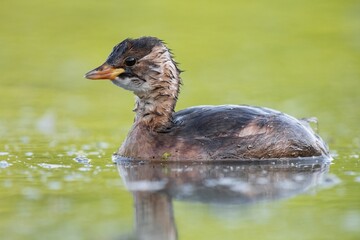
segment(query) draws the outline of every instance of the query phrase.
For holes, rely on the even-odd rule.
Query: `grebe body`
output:
[[[286,114],[267,108],[239,105],[203,106],[192,107],[176,112],[174,111],[181,83],[180,72],[170,52],[163,42],[153,37],[143,37],[138,39],[127,39],[116,46],[104,64],[97,68],[87,73],[85,77],[91,79],[109,79],[116,85],[128,90],[133,91],[136,96],[135,118],[134,123],[127,137],[116,154],[124,157],[141,160],[173,160],[177,161],[188,160],[199,161],[216,160],[253,160],[304,157],[329,156],[326,144],[309,126],[305,121],[297,119]]]

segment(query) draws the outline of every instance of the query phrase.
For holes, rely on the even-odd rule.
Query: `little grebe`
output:
[[[181,83],[180,72],[169,50],[161,40],[153,37],[143,37],[136,39],[127,39],[115,46],[105,63],[84,75],[89,79],[108,79],[118,86],[134,92],[136,96],[135,118],[134,123],[126,139],[118,151],[118,155],[129,158],[143,160],[217,160],[234,159],[243,160],[324,156],[328,156],[327,146],[319,136],[315,134],[306,122],[274,110],[266,108],[238,105],[200,106],[192,107],[176,112],[174,110],[179,92],[179,87]]]

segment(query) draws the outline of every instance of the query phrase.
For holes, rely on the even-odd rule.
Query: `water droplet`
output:
[[[83,155],[80,155],[72,159],[75,161],[82,164],[88,164],[92,161],[90,159]]]
[[[10,165],[7,161],[3,160],[4,161],[0,161],[0,168],[6,168],[10,166],[11,164]]]
[[[119,161],[120,157],[118,155],[114,154],[111,156],[111,158],[113,163],[117,163]]]

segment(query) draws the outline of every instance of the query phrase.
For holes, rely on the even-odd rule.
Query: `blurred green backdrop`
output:
[[[61,131],[63,119],[69,121],[78,129],[98,135],[98,129],[114,131],[120,142],[127,131],[121,131],[123,125],[126,130],[132,121],[131,109],[133,102],[132,94],[117,88],[108,82],[93,82],[83,79],[84,73],[103,62],[114,45],[126,38],[147,35],[157,36],[167,42],[184,72],[182,76],[184,84],[177,109],[200,104],[241,103],[275,108],[299,117],[315,116],[319,117],[321,132],[331,141],[349,139],[348,135],[360,133],[356,123],[359,118],[360,56],[360,1],[222,1],[124,1],[38,1],[3,0],[1,10],[0,36],[1,51],[1,119],[4,124],[10,124],[22,114],[21,109],[32,108],[36,116],[50,110],[56,114]]]
[[[8,161],[23,156],[28,150],[46,157],[32,159],[32,164],[57,161],[66,162],[72,158],[59,160],[56,156],[72,146],[79,149],[84,144],[104,142],[109,144],[101,161],[94,164],[103,167],[109,163],[111,154],[120,145],[132,123],[133,95],[105,81],[89,81],[83,78],[83,74],[104,62],[114,45],[126,38],[150,35],[163,39],[173,51],[182,71],[183,85],[177,109],[203,104],[244,104],[264,106],[277,109],[298,117],[318,116],[320,133],[330,145],[332,152],[338,154],[342,151],[347,155],[359,152],[360,144],[360,1],[353,0],[286,1],[282,0],[266,1],[261,0],[251,1],[226,0],[222,1],[167,1],[163,0],[147,1],[106,1],[2,0],[0,11],[0,152],[10,152]],[[1,225],[9,227],[20,221],[25,225],[35,218],[46,219],[47,213],[37,212],[44,204],[40,202],[31,204],[21,198],[21,178],[14,187],[1,190],[2,199],[12,200],[1,206],[2,213]],[[84,198],[93,197],[93,205],[87,205],[103,213],[102,205],[92,193],[103,190],[102,196],[112,197],[113,185],[106,185],[106,181],[96,178],[97,182],[89,189],[80,183],[69,186],[80,191],[78,197],[71,198],[71,188],[61,194],[72,200],[77,214],[73,223],[87,229],[87,219],[76,220],[88,210],[76,207],[83,204]],[[112,204],[121,200],[125,208],[111,212],[113,219],[121,215],[127,224],[131,226],[131,196],[124,191],[120,197],[115,194]],[[185,215],[178,216],[180,235],[187,239],[198,239],[204,233],[188,224]],[[29,170],[29,165],[19,161],[2,176],[4,182]],[[22,203],[30,213],[26,218],[14,214]],[[269,238],[267,228],[257,236],[252,235],[259,229],[255,228],[245,236]],[[67,222],[75,216],[68,215],[54,220],[53,228],[62,221]],[[291,218],[292,208],[296,203],[289,203],[291,211],[280,213],[287,218]],[[115,168],[101,177],[117,177]],[[209,213],[200,209],[196,216],[200,219]],[[320,237],[328,226],[326,222],[317,232]],[[102,225],[116,226],[116,220],[110,220]],[[288,235],[279,229],[278,233],[285,239]],[[52,177],[62,179],[62,171]],[[58,236],[55,229],[53,234],[39,236]],[[335,164],[335,171],[344,167]],[[177,206],[185,212],[186,206]],[[338,216],[338,212],[334,212],[330,217]],[[44,173],[36,173],[39,178]],[[272,239],[280,239],[275,234]],[[356,189],[357,183],[350,189]]]

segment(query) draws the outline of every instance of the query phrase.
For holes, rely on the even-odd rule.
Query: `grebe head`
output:
[[[177,95],[179,87],[180,81],[179,75],[180,71],[173,60],[169,50],[162,41],[154,37],[143,37],[136,39],[126,39],[114,47],[106,62],[97,68],[87,73],[85,77],[89,79],[110,79],[114,84],[127,90],[133,91],[137,96],[142,97],[156,93],[162,95]]]

